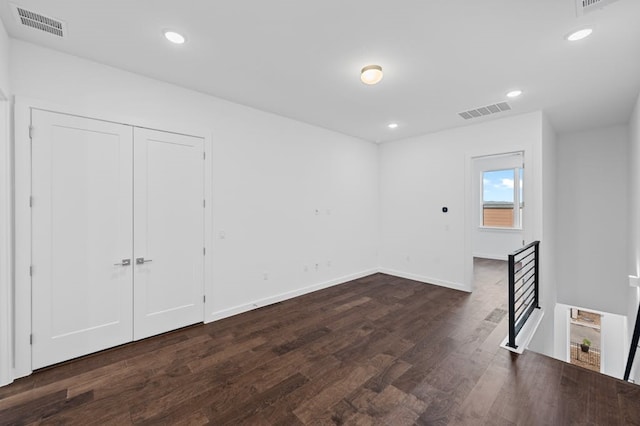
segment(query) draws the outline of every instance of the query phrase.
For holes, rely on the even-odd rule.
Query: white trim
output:
[[[15,159],[14,180],[14,197],[15,239],[14,278],[15,282],[14,291],[14,379],[31,374],[31,348],[30,344],[31,324],[31,282],[29,271],[31,256],[31,214],[29,204],[31,181],[31,159],[29,134],[30,116],[31,115],[29,105],[21,102],[17,97],[14,108],[14,151]]]
[[[214,223],[213,218],[213,206],[214,202],[213,193],[213,134],[209,137],[205,137],[204,146],[205,155],[204,174],[204,189],[205,207],[204,212],[205,216],[204,229],[204,245],[205,249],[204,264],[204,290],[205,302],[203,306],[203,322],[207,322],[207,314],[210,310],[214,301],[215,293],[214,280],[213,282],[214,272],[213,266],[214,262],[214,234],[213,227]]]
[[[0,252],[0,387],[13,382],[12,371],[13,362],[12,313],[12,245],[13,238],[12,227],[12,154],[10,132],[10,104],[7,97],[0,89],[0,120],[2,124],[0,128]]]
[[[497,255],[491,254],[473,253],[473,257],[475,258],[479,258],[495,260],[506,261],[508,260],[508,255]]]
[[[204,307],[213,298],[212,267],[212,232],[209,238],[206,233],[213,229],[211,207],[213,203],[212,190],[212,133],[210,129],[195,128],[185,129],[182,125],[150,120],[142,120],[119,116],[111,112],[59,104],[16,96],[15,101],[15,117],[14,121],[15,145],[15,289],[14,358],[13,378],[23,377],[32,373],[30,336],[31,332],[31,278],[29,274],[31,259],[31,214],[29,203],[31,188],[31,154],[29,134],[29,128],[31,121],[31,110],[36,109],[118,123],[134,127],[139,127],[203,138],[206,155],[204,179],[205,179],[205,249],[204,292],[207,301]],[[205,317],[203,309],[203,322]]]
[[[69,105],[21,96],[15,96],[16,111],[19,108],[33,108],[51,112],[71,115],[93,119],[97,120],[108,121],[120,124],[160,131],[174,133],[203,138],[208,139],[212,133],[211,129],[197,126],[192,126],[186,127],[180,122],[170,122],[159,120],[152,120],[121,115],[117,113],[113,113],[112,109],[91,108],[91,107]]]
[[[376,269],[370,269],[331,280],[277,295],[257,300],[227,309],[211,312],[207,317],[205,322],[207,323],[236,315],[276,303],[306,294],[333,286],[338,285],[374,274],[380,271]]]
[[[385,268],[380,268],[379,272],[390,275],[398,277],[412,280],[428,284],[430,284],[470,293],[472,291],[470,287],[460,283],[457,283],[420,275],[396,270]]]
[[[516,337],[516,344],[517,348],[515,349],[507,345],[509,337],[507,336],[502,342],[500,346],[503,348],[515,353],[522,354],[528,346],[536,332],[544,316],[544,309],[534,309],[533,311]]]
[[[511,233],[521,233],[523,230],[523,228],[503,227],[502,227],[501,227],[479,226],[477,229],[482,232],[490,232]]]

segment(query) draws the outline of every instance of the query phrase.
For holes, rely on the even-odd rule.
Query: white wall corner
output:
[[[253,301],[226,309],[210,312],[206,316],[204,322],[208,323],[233,316],[256,309],[284,301],[316,291],[328,288],[333,286],[342,284],[362,278],[378,273],[378,269],[370,269],[316,284],[277,295]]]
[[[424,283],[453,289],[470,293],[473,290],[467,285],[463,284],[439,279],[397,270],[386,268],[379,268],[378,272],[397,277],[407,279]]]

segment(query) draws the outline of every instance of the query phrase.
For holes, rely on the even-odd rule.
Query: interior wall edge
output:
[[[458,283],[440,279],[402,271],[397,270],[388,268],[379,268],[379,272],[385,274],[420,282],[427,284],[439,286],[470,293],[472,290],[469,286],[462,283]]]

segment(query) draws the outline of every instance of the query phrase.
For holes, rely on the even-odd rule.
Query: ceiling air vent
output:
[[[511,110],[510,105],[506,102],[502,102],[490,105],[489,105],[466,111],[458,113],[460,116],[466,120],[485,116]]]
[[[15,17],[20,24],[28,27],[46,32],[60,37],[64,37],[66,33],[66,25],[63,21],[44,15],[37,13],[15,5],[12,5]]]
[[[578,18],[583,15],[594,11],[602,8],[614,2],[619,0],[576,0],[576,9]]]

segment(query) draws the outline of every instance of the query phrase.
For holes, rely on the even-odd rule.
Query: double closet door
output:
[[[45,111],[32,110],[32,365],[34,369],[199,322],[203,321],[203,251],[204,229],[203,187],[204,183],[203,139]]]

